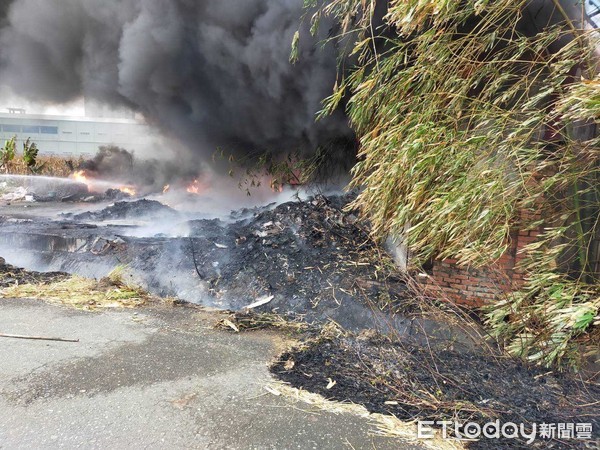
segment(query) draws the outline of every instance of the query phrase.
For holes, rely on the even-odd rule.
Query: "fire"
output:
[[[76,181],[81,183],[88,184],[89,180],[89,179],[85,170],[80,170],[71,174],[70,178]]]
[[[137,192],[135,188],[131,186],[120,186],[122,187],[118,187],[118,190],[122,192],[131,196],[135,196]]]
[[[195,179],[194,181],[187,186],[187,192],[193,194],[200,194],[200,193],[203,189],[203,187],[198,179]]]
[[[135,186],[129,185],[115,186],[115,184],[111,182],[94,179],[86,170],[79,170],[74,172],[70,176],[70,178],[75,181],[86,185],[89,192],[96,193],[100,193],[105,191],[108,189],[116,189],[131,196],[136,196],[137,192]]]
[[[170,185],[168,184],[164,186],[163,190],[163,194],[165,194],[170,191]]]

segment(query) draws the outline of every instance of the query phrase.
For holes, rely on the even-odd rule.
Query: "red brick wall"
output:
[[[480,269],[475,269],[458,266],[456,260],[450,259],[434,262],[431,274],[423,280],[428,295],[444,300],[449,300],[457,304],[470,307],[478,307],[490,302],[501,295],[520,288],[523,283],[523,274],[517,267],[525,256],[520,250],[528,244],[534,242],[539,234],[539,230],[514,232],[511,238],[511,245],[507,252],[494,264],[488,267]],[[528,219],[533,218],[529,214]]]

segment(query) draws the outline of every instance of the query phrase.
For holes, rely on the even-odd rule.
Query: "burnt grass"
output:
[[[594,423],[594,442],[579,441],[537,440],[529,447],[524,441],[484,439],[467,444],[473,449],[538,448],[595,448],[600,438],[600,385],[587,383],[572,375],[555,373],[529,367],[518,361],[482,350],[455,350],[451,345],[432,347],[393,340],[378,334],[367,332],[339,338],[316,339],[280,356],[271,368],[272,373],[292,386],[320,394],[328,399],[363,404],[370,412],[392,415],[404,420],[454,420],[461,423],[476,422],[481,425],[497,419],[502,423]],[[335,385],[327,389],[331,380],[335,381]]]

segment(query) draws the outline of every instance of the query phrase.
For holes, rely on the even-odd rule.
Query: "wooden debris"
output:
[[[223,318],[222,323],[230,328],[237,333],[239,333],[240,330],[239,329],[233,322],[228,319],[224,319]]]
[[[256,308],[264,305],[270,303],[274,298],[275,297],[271,295],[271,296],[262,297],[258,299],[253,303],[245,307],[247,310]]]
[[[277,396],[281,396],[281,392],[278,390],[269,386],[264,386],[264,388],[265,390],[273,395]]]
[[[16,339],[33,340],[55,341],[62,342],[67,342],[74,343],[79,342],[79,339],[70,339],[50,337],[36,336],[17,335],[11,334],[0,333],[0,337]]]

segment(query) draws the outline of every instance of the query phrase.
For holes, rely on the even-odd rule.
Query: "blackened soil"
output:
[[[470,444],[470,448],[480,449],[531,448],[596,448],[600,438],[600,390],[599,384],[585,383],[571,376],[559,376],[526,367],[517,361],[497,358],[481,353],[458,352],[451,348],[430,348],[394,343],[381,337],[364,335],[339,339],[318,341],[309,346],[283,354],[271,369],[280,379],[296,387],[320,394],[329,399],[363,404],[370,412],[396,415],[399,419],[446,420],[457,420],[463,423],[473,421],[481,425],[499,418],[502,423],[593,423],[596,442],[575,440],[537,440],[533,446],[527,446],[524,441],[484,439]],[[333,380],[336,384],[327,388]]]
[[[68,274],[61,272],[50,272],[44,273],[29,271],[6,264],[2,258],[0,258],[0,288],[4,288],[16,285],[27,284],[35,284],[50,283],[63,280],[69,277]]]

